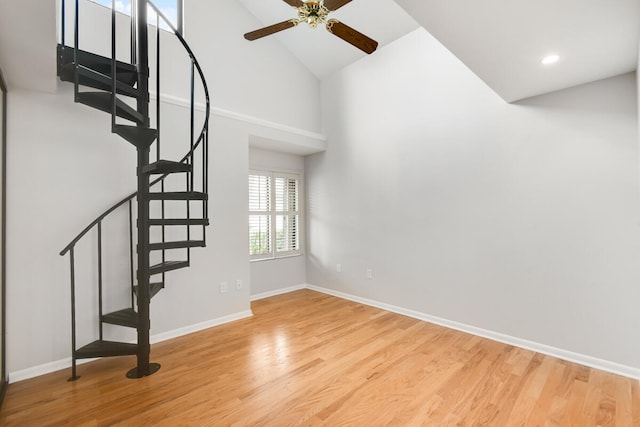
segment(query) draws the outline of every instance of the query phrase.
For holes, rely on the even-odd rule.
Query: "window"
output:
[[[251,260],[276,258],[300,254],[301,223],[300,204],[301,191],[300,176],[293,174],[287,174],[265,171],[252,170],[249,174],[249,254]]]
[[[178,25],[178,8],[181,7],[182,0],[151,0],[168,19],[175,28],[180,29]],[[115,0],[115,9],[127,15],[131,15],[131,0]],[[150,6],[148,9],[148,21],[155,26],[156,18],[156,13]],[[92,1],[110,8],[112,7],[112,0],[90,0]],[[169,30],[168,26],[161,19],[160,27],[164,29]]]

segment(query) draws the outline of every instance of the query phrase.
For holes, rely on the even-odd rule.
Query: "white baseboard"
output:
[[[304,284],[267,292],[261,293],[255,295],[251,295],[250,300],[255,301],[275,296],[292,292],[308,288],[308,285]]]
[[[153,335],[150,338],[151,343],[154,344],[220,325],[253,316],[250,310],[240,312],[192,325]],[[54,372],[61,370],[70,368],[72,363],[72,357],[66,358],[9,373],[9,383],[14,383]],[[91,362],[98,359],[85,359],[76,361],[78,365]]]
[[[438,325],[529,350],[593,368],[635,379],[640,380],[640,369],[535,342],[457,322],[396,306],[330,289],[307,284],[299,285],[254,295],[250,298],[254,301],[295,291],[307,289],[403,315]],[[158,334],[151,336],[151,342],[156,343],[252,316],[252,312],[248,310],[242,312]],[[14,372],[9,374],[9,382],[13,383],[71,367],[71,357]],[[87,363],[96,359],[78,360],[78,364]]]
[[[69,368],[71,367],[72,359],[70,357],[59,360],[39,365],[29,368],[9,373],[8,378],[9,384],[14,383],[32,378],[50,373]],[[93,359],[87,359],[85,360],[78,360],[77,365],[87,363]],[[71,376],[70,372],[69,376]]]
[[[219,318],[214,319],[196,324],[153,335],[150,340],[152,344],[161,342],[210,328],[246,318],[253,316],[252,310],[247,310]]]
[[[571,362],[634,379],[640,379],[640,369],[625,365],[558,348],[535,342],[484,329],[415,311],[369,299],[356,296],[325,288],[306,284],[307,289],[337,297],[417,319],[499,342],[529,350]]]

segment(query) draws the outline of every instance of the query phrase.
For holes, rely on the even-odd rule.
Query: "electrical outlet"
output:
[[[243,284],[242,280],[238,279],[237,281],[236,279],[236,290],[241,290],[243,288]]]
[[[342,272],[342,268],[341,264],[338,263],[336,266],[336,271],[337,273],[341,273]]]
[[[370,280],[373,279],[373,274],[372,269],[367,269],[366,272],[366,278]]]
[[[228,283],[225,281],[224,281],[220,283],[220,293],[227,293],[228,291]]]

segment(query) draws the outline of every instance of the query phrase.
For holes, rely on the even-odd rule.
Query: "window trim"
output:
[[[304,200],[304,175],[302,171],[294,170],[282,170],[259,167],[251,167],[248,172],[247,178],[252,175],[268,176],[270,181],[270,211],[252,211],[247,209],[248,215],[247,222],[250,215],[268,215],[270,222],[270,231],[271,251],[264,254],[249,255],[249,261],[253,262],[273,260],[295,257],[304,255],[305,237]],[[298,234],[298,250],[278,252],[276,248],[276,216],[286,214],[289,212],[297,212],[298,216],[297,232]],[[298,211],[277,211],[275,203],[275,193],[276,189],[275,178],[296,179],[298,182]],[[250,241],[250,235],[248,235],[248,241]]]

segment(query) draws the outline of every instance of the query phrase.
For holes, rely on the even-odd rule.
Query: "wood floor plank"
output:
[[[288,426],[432,426],[449,425],[472,426],[640,426],[640,385],[637,381],[388,312],[304,289],[252,303],[253,317],[153,345],[152,360],[162,364],[162,370],[149,377],[132,381],[124,377],[127,370],[136,364],[132,356],[99,360],[77,367],[82,379],[68,384],[69,371],[58,372],[10,385],[0,412],[1,426]]]
[[[632,422],[628,425],[640,426],[640,405],[637,404],[640,398],[640,381],[635,381],[630,384],[631,390],[631,404]],[[623,378],[624,381],[627,378]],[[627,382],[625,381],[625,385]]]

